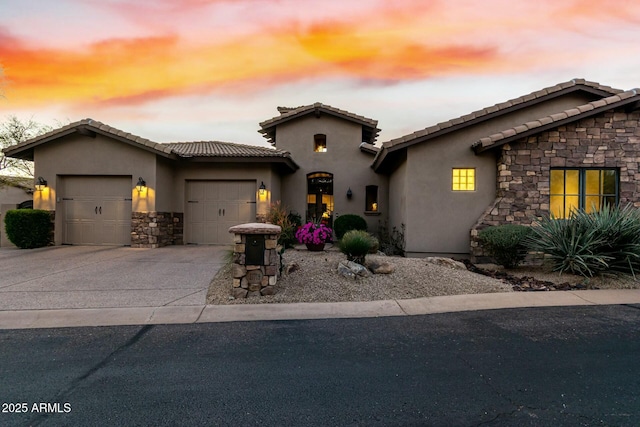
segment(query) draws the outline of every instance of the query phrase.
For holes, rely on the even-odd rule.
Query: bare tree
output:
[[[41,124],[31,119],[24,121],[12,115],[8,117],[6,121],[0,123],[0,149],[5,148],[19,143],[52,130],[50,126]],[[33,177],[34,169],[32,161],[11,158],[6,156],[0,150],[0,174],[9,175],[16,175],[28,177]]]

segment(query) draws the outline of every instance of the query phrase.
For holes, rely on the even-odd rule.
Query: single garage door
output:
[[[83,176],[81,177],[63,177],[62,196],[64,213],[63,228],[63,244],[92,245],[131,245],[132,183],[131,177],[111,176]]]
[[[233,236],[227,231],[231,227],[242,223],[255,222],[256,214],[256,181],[186,181],[186,218],[185,222],[187,243],[198,244],[229,244],[233,242]]]

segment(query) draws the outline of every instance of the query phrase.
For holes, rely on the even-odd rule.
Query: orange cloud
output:
[[[124,35],[89,45],[78,45],[73,48],[40,48],[27,44],[9,34],[0,32],[0,65],[4,67],[6,99],[0,105],[20,106],[65,103],[84,106],[94,104],[110,106],[141,104],[178,95],[204,93],[214,90],[250,91],[278,83],[313,78],[349,78],[358,81],[390,83],[465,72],[479,73],[531,67],[534,56],[525,49],[513,48],[506,53],[500,45],[501,41],[510,41],[510,32],[524,28],[528,31],[556,26],[557,20],[573,16],[587,16],[598,11],[595,0],[579,0],[574,6],[554,8],[553,20],[542,7],[522,6],[518,16],[506,18],[506,12],[477,10],[477,5],[447,9],[445,2],[406,0],[402,2],[390,2],[373,9],[360,8],[360,12],[337,17],[310,25],[300,21],[292,11],[279,27],[262,26],[251,30],[250,34],[232,35],[217,33],[215,27],[195,40],[177,32],[147,37],[128,38]],[[176,3],[165,0],[149,8],[107,2],[103,7],[123,7],[122,13],[143,21],[147,12],[153,19],[166,18],[175,11]],[[211,4],[218,6],[235,3],[221,0],[181,0],[180,5],[192,11]],[[535,40],[543,39],[546,34],[537,34]],[[263,3],[255,1],[255,8],[262,7]],[[481,18],[471,19],[480,12]],[[617,19],[619,14],[609,11]]]

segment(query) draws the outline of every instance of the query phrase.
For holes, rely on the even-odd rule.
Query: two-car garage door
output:
[[[185,220],[186,232],[186,243],[199,244],[228,244],[233,242],[233,236],[227,230],[232,226],[249,222],[255,222],[256,214],[256,181],[187,181],[186,188],[186,216]]]
[[[63,244],[92,245],[131,245],[132,193],[132,178],[128,176],[62,176],[62,187],[60,193],[63,205]],[[242,223],[254,222],[256,217],[256,181],[187,181],[186,184],[185,243],[208,244],[228,244],[233,242],[233,237],[228,231],[229,227]]]
[[[132,189],[132,180],[130,176],[68,176],[62,178],[63,228],[62,244],[95,245],[131,245]]]

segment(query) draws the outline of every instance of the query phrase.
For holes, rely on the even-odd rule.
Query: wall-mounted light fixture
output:
[[[266,191],[266,187],[263,181],[261,181],[261,185],[259,187],[259,193],[261,196],[265,195]]]
[[[43,177],[39,176],[35,182],[35,187],[37,191],[43,191],[47,186],[47,182]]]
[[[353,193],[351,189],[350,188],[349,186],[347,193],[346,194],[346,195],[348,199],[351,199],[353,195]]]
[[[146,190],[146,181],[141,177],[140,176],[136,185],[136,188],[139,193],[144,192],[142,191]]]

